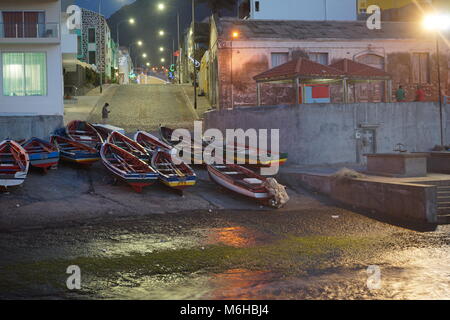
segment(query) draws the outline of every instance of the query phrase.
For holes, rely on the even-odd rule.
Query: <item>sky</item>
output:
[[[102,9],[101,7],[102,14],[108,18],[115,12],[123,6],[135,2],[135,0],[76,0],[75,2],[78,6],[98,12],[99,5],[99,1],[103,2],[102,3]]]

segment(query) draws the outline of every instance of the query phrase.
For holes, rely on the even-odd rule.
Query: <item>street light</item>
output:
[[[160,36],[164,36],[165,33],[164,30],[160,30],[159,33]]]
[[[146,58],[147,56],[146,52],[145,54],[144,52],[142,55],[143,58]]]
[[[439,38],[441,32],[446,31],[450,29],[450,16],[441,14],[433,14],[425,17],[423,24],[425,29],[435,32],[436,44],[437,63],[438,83],[439,108],[440,114],[440,134],[441,146],[445,145],[444,144],[443,121],[443,114],[442,95],[440,59]]]
[[[119,28],[122,23],[127,22],[131,25],[135,24],[135,19],[133,18],[131,18],[127,20],[123,20],[118,23],[116,29],[116,34],[117,42],[118,46],[120,46],[120,42],[119,37],[120,36],[119,32]]]
[[[162,11],[163,10],[165,9],[165,5],[163,3],[159,3],[157,6],[158,10]]]
[[[164,47],[160,47],[159,49],[162,53],[164,51]]]
[[[165,58],[161,58],[161,62],[164,63],[165,62]]]

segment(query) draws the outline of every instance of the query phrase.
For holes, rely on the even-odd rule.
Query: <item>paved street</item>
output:
[[[155,130],[161,123],[162,125],[188,128],[192,128],[195,117],[187,103],[183,94],[181,86],[166,84],[153,84],[149,85],[123,85],[119,86],[104,100],[110,104],[110,117],[107,123],[123,128],[128,132],[133,132],[139,129],[144,130]],[[96,107],[88,118],[89,122],[100,122],[103,102]]]

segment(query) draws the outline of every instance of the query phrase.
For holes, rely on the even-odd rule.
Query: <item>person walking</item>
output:
[[[102,124],[106,124],[107,122],[110,111],[109,109],[108,111],[109,103],[105,103],[105,104],[102,109]]]
[[[404,102],[406,99],[406,95],[405,91],[401,85],[400,85],[396,92],[396,98],[397,102]]]
[[[417,86],[416,95],[415,101],[420,102],[425,101],[425,93],[423,89],[422,90],[421,86]]]

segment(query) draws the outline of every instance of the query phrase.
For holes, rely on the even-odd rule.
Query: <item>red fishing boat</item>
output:
[[[16,142],[11,140],[6,140],[0,143],[0,187],[4,187],[17,186],[23,183],[27,175],[29,167],[29,157],[25,149]]]
[[[103,141],[102,137],[100,135],[92,125],[85,121],[75,120],[68,123],[66,127],[66,132],[69,137],[73,140],[84,144],[94,148],[100,148]]]

